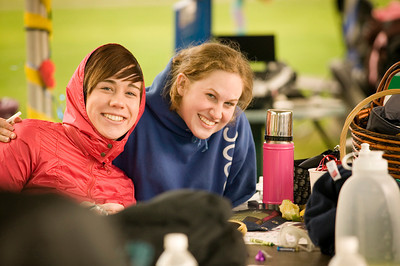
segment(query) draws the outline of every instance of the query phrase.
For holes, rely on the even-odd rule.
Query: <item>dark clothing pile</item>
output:
[[[196,259],[199,265],[220,265],[235,266],[246,265],[247,255],[247,250],[242,235],[236,228],[233,223],[227,222],[233,215],[231,203],[226,199],[216,194],[203,191],[191,190],[185,189],[166,192],[146,202],[139,202],[136,206],[132,206],[117,214],[109,217],[116,218],[129,242],[144,242],[150,244],[154,249],[154,263],[162,253],[164,235],[171,233],[183,233],[188,236],[189,244],[189,250]]]
[[[366,129],[372,131],[379,133],[391,135],[395,135],[400,134],[400,95],[392,95],[388,100],[384,106],[377,106],[372,109],[369,117],[368,122]]]
[[[335,252],[335,225],[336,211],[339,193],[342,186],[347,179],[347,178],[351,176],[351,171],[345,169],[341,166],[338,166],[340,174],[343,177],[335,182],[328,173],[321,176],[315,183],[310,197],[307,203],[304,218],[305,222],[310,238],[314,244],[320,248],[322,253],[333,256]]]

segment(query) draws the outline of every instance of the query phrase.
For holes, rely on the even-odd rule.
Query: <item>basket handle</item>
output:
[[[377,92],[371,95],[360,102],[349,114],[346,119],[342,130],[340,136],[340,155],[341,161],[346,154],[346,139],[348,130],[351,123],[360,110],[367,104],[375,99],[381,98],[382,97],[388,95],[400,94],[400,89],[392,89],[388,90],[385,90]]]
[[[393,77],[398,73],[400,72],[400,67],[399,69],[400,63],[400,61],[392,65],[385,73],[378,85],[376,92],[387,90]],[[377,98],[372,101],[378,106],[382,106],[383,104],[384,99],[382,98]]]

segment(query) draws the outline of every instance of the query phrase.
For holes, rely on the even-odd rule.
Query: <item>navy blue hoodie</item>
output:
[[[137,201],[148,200],[165,191],[184,188],[204,190],[225,196],[236,206],[246,201],[255,193],[256,179],[256,158],[254,142],[249,123],[243,112],[237,116],[235,122],[229,124],[223,129],[215,133],[209,139],[198,139],[190,131],[182,118],[174,111],[169,110],[170,97],[164,96],[164,88],[170,79],[171,60],[166,68],[155,79],[152,85],[146,89],[146,106],[144,114],[126,144],[125,151],[114,160],[114,164],[123,170],[134,182]]]

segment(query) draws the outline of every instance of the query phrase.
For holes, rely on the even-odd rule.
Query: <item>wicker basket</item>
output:
[[[388,135],[374,132],[366,129],[366,127],[370,113],[373,107],[378,106],[382,106],[384,101],[384,96],[389,95],[400,94],[400,89],[387,89],[393,76],[400,72],[400,61],[388,68],[377,89],[377,92],[366,98],[357,105],[346,118],[340,137],[340,156],[342,160],[346,153],[346,141],[348,130],[349,128],[351,132],[352,142],[352,147],[353,151],[359,151],[361,143],[368,143],[371,150],[380,150],[384,151],[383,157],[388,160],[389,168],[389,173],[395,178],[400,178],[400,135]]]

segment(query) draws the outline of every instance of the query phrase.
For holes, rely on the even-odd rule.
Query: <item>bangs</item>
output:
[[[137,66],[139,65],[130,65],[119,72],[114,76],[118,79],[120,79],[126,81],[130,81],[133,83],[139,82],[143,82],[143,77],[141,73],[141,69]]]

